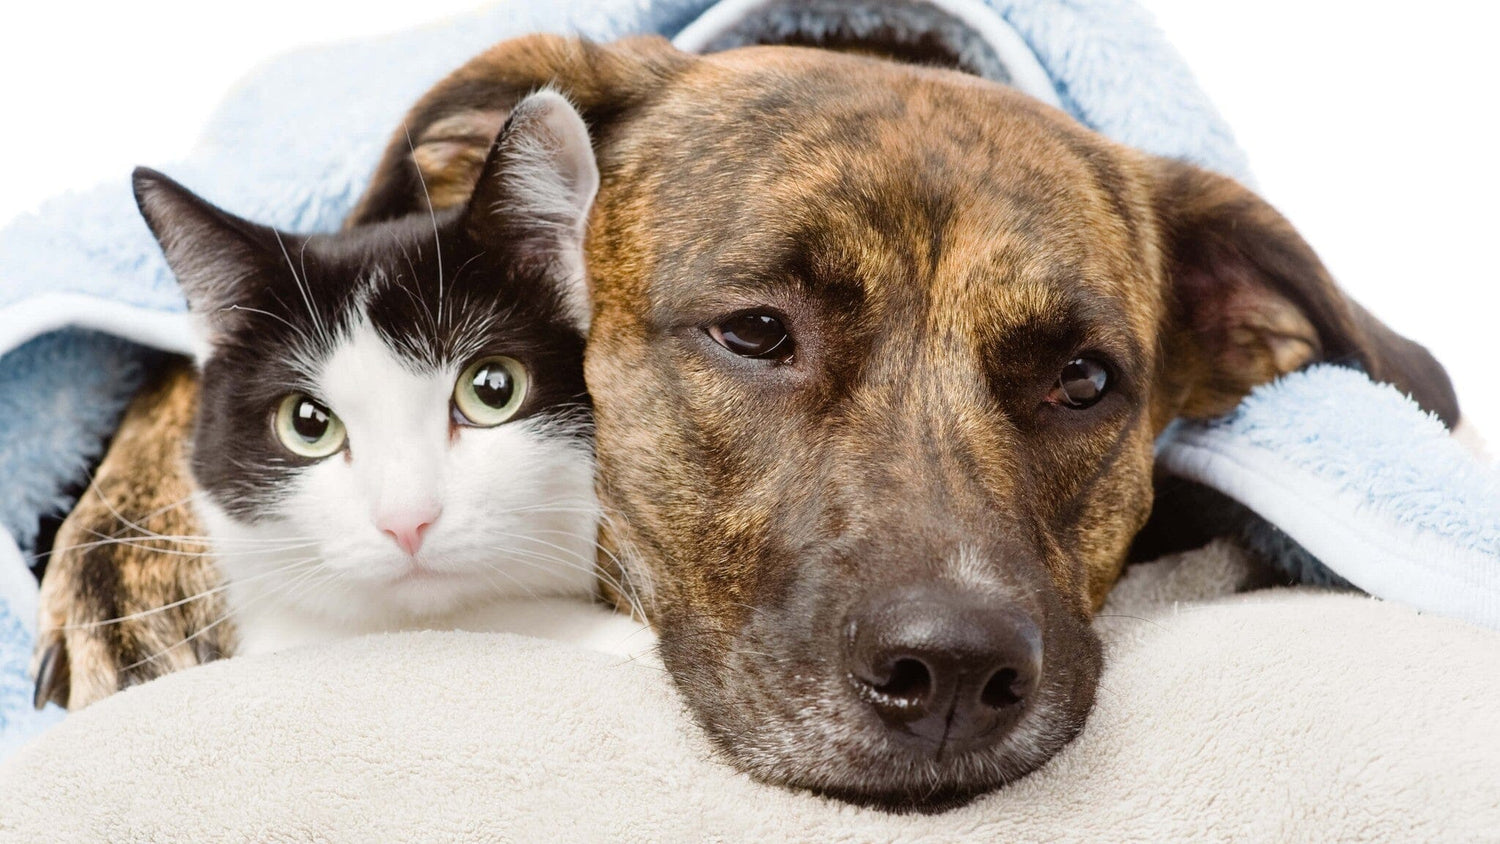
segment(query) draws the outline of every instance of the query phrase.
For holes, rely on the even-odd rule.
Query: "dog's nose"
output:
[[[858,692],[893,730],[909,733],[942,748],[971,746],[997,741],[1017,719],[1027,698],[1036,690],[1042,667],[1042,636],[1036,624],[1018,608],[1001,601],[925,585],[886,595],[850,616],[848,646],[849,672]]]

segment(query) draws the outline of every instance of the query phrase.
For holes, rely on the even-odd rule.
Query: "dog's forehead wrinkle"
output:
[[[701,720],[734,761],[775,781],[917,801],[943,790],[990,789],[1035,767],[1075,734],[1090,700],[1089,586],[1129,518],[1103,509],[1066,511],[1078,524],[1051,524],[1100,465],[1109,464],[1109,499],[1139,494],[1138,476],[1118,480],[1122,461],[1149,467],[1149,439],[1110,416],[1099,428],[1037,421],[1055,355],[1155,341],[1160,277],[1149,270],[1139,174],[1105,142],[1081,140],[1060,116],[993,86],[882,63],[769,53],[705,58],[600,149],[604,185],[588,246],[599,306],[588,362],[590,387],[598,386],[601,472],[618,483],[606,496],[625,513],[615,532],[660,589],[663,652]],[[836,644],[856,602],[905,578],[948,583],[1030,607],[1044,630],[1048,671],[1013,731],[995,747],[933,763],[887,732],[852,688]],[[799,354],[780,382],[728,367],[701,335],[661,333],[662,312],[689,330],[737,310],[781,310],[795,332]],[[997,354],[1027,376],[1006,396],[993,387]]]

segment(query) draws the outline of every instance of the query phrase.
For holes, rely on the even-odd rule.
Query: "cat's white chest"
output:
[[[253,615],[241,614],[237,621],[238,639],[235,650],[235,656],[266,654],[330,641],[356,634],[344,630],[342,634],[326,625],[295,613],[279,613],[272,612]]]
[[[507,599],[418,623],[378,626],[336,623],[312,618],[303,613],[273,610],[241,616],[236,655],[259,655],[301,647],[314,646],[360,635],[423,629],[510,633],[557,641],[583,648],[634,659],[654,652],[655,636],[647,625],[581,597]]]

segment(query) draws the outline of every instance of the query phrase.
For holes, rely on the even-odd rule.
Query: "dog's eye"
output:
[[[769,359],[784,362],[791,360],[795,344],[780,318],[769,314],[752,312],[739,314],[711,326],[706,330],[717,343],[737,355],[755,359]]]
[[[1090,358],[1079,358],[1071,361],[1064,367],[1057,382],[1052,389],[1048,397],[1049,402],[1075,409],[1082,409],[1093,405],[1105,395],[1109,378],[1107,369],[1099,362]]]

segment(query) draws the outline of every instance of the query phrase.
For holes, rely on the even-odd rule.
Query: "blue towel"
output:
[[[0,231],[0,479],[0,685],[0,754],[58,717],[30,711],[29,657],[36,588],[20,562],[36,543],[39,516],[64,512],[131,396],[161,350],[190,353],[196,348],[180,294],[132,202],[126,172],[119,179],[84,193],[60,198]],[[410,104],[443,75],[493,42],[529,32],[573,33],[603,41],[638,32],[701,41],[717,20],[756,0],[532,0],[501,5],[426,28],[374,40],[308,50],[272,61],[235,89],[212,119],[199,146],[184,162],[151,162],[233,212],[294,231],[327,231],[336,228],[365,186],[390,132]],[[1248,182],[1248,167],[1232,136],[1147,13],[1131,0],[929,0],[987,31],[1013,83],[1109,136],[1156,154],[1184,158]],[[1338,454],[1345,472],[1357,472],[1359,455]],[[1422,506],[1442,506],[1442,495],[1421,499]],[[1352,390],[1375,388],[1365,381],[1343,385]],[[1389,409],[1395,415],[1417,413],[1407,407]],[[1466,542],[1479,534],[1466,532],[1453,538]],[[1360,489],[1356,476],[1344,488]]]
[[[1208,485],[1245,505],[1295,540],[1276,561],[1301,583],[1346,582],[1370,594],[1399,601],[1417,609],[1500,630],[1500,473],[1478,460],[1437,420],[1391,386],[1374,384],[1357,370],[1321,364],[1254,389],[1229,416],[1209,423],[1174,423],[1157,441],[1157,463],[1171,473]]]

